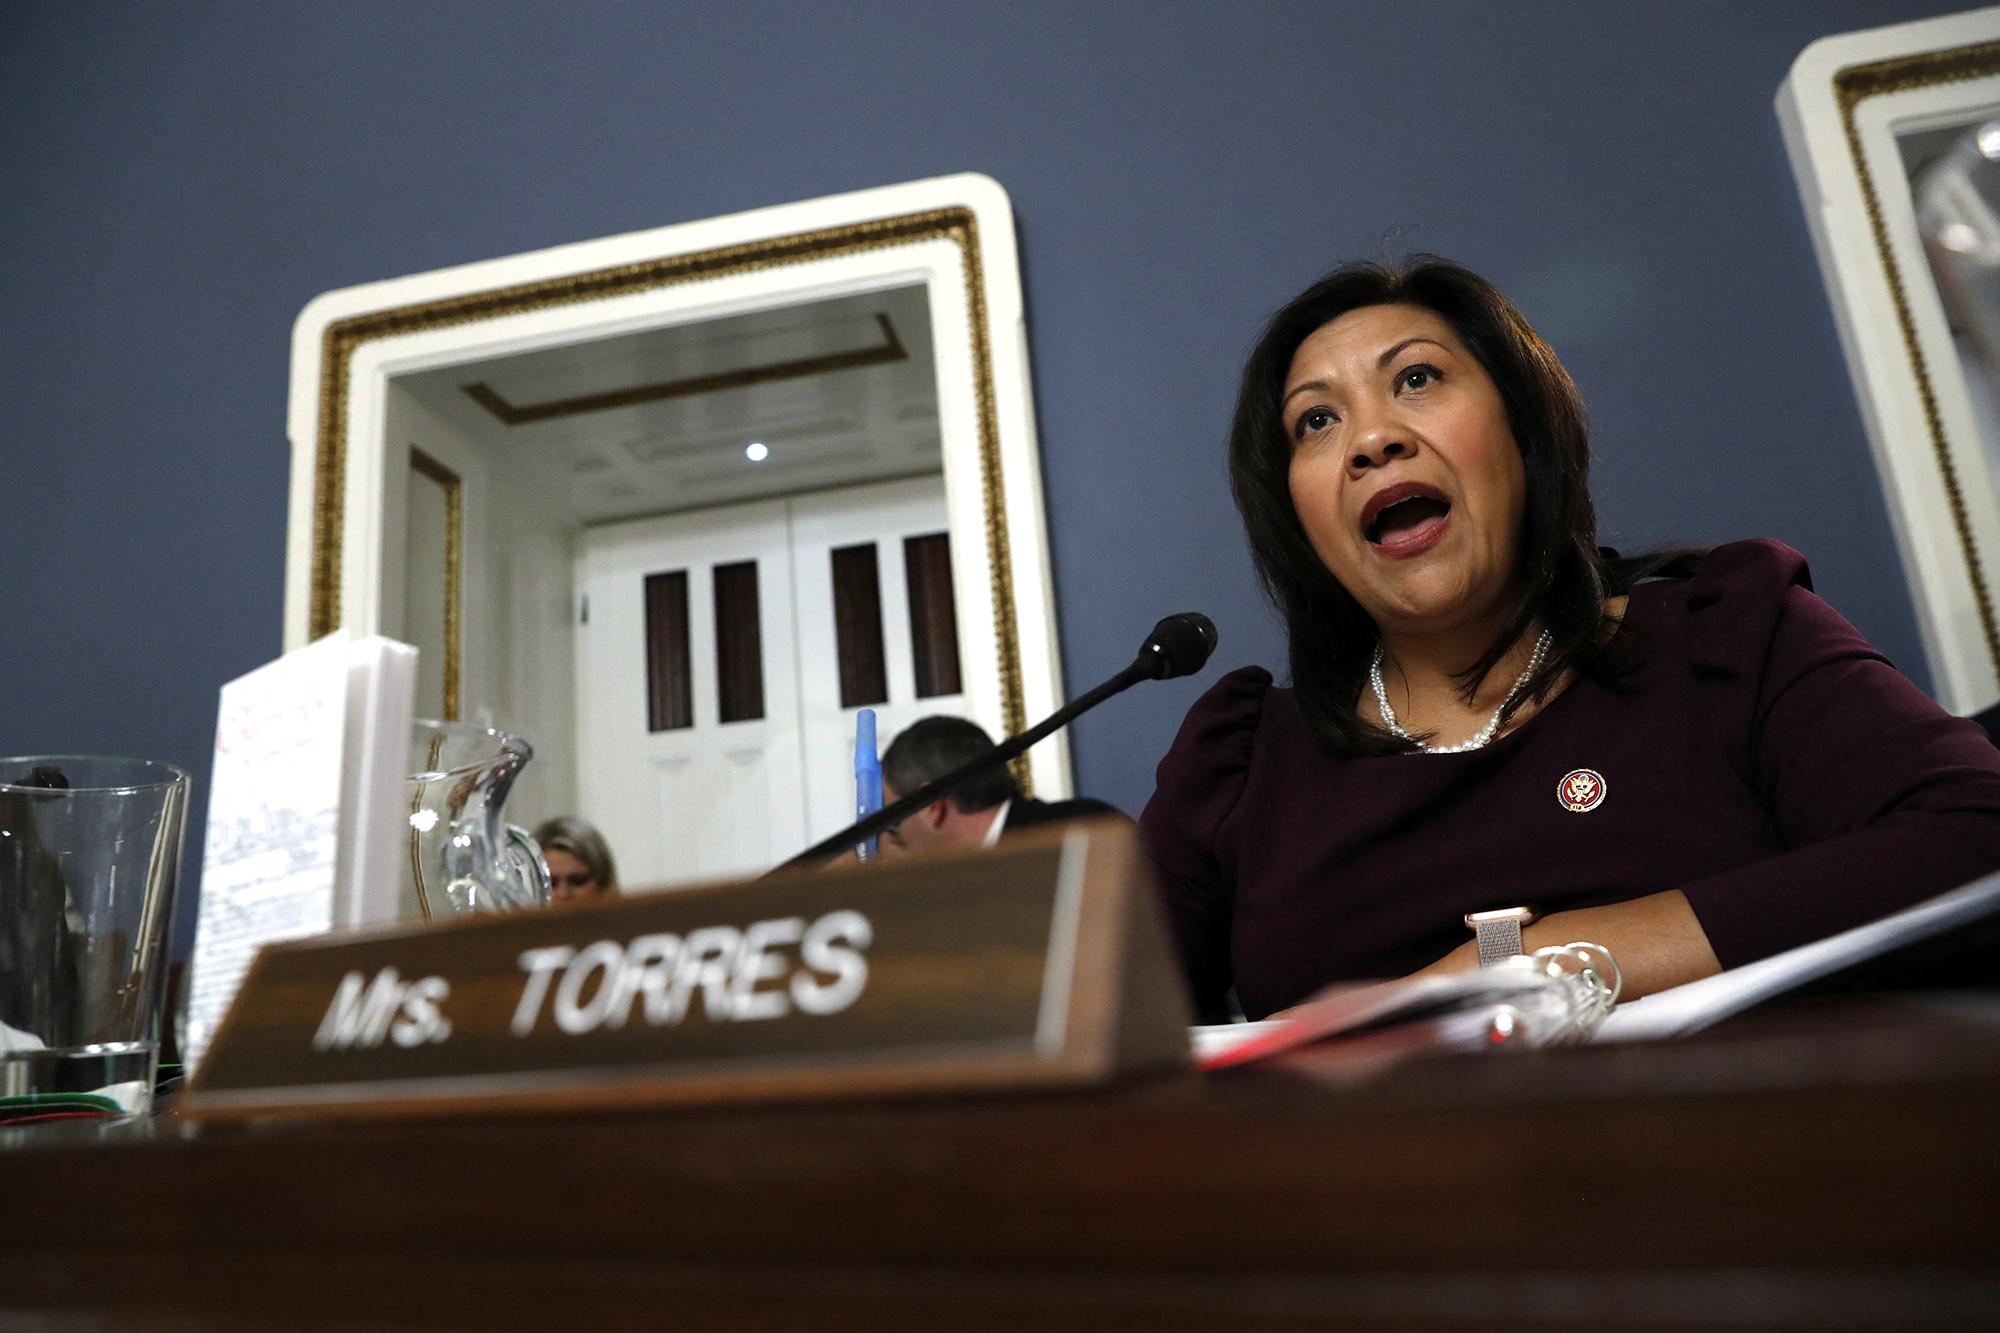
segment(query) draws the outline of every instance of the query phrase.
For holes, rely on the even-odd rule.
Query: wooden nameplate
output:
[[[194,1118],[401,1116],[1097,1084],[1125,1072],[1187,1064],[1189,1007],[1132,826],[1099,821],[1026,834],[992,851],[625,897],[587,907],[461,918],[269,945],[258,954],[178,1107]]]

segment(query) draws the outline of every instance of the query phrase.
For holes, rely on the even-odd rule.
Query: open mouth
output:
[[[1370,544],[1386,551],[1397,551],[1425,545],[1440,533],[1450,512],[1451,504],[1438,489],[1419,483],[1400,483],[1374,495],[1364,508],[1361,523],[1364,536]]]

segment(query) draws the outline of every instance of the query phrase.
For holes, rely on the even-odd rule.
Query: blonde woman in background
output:
[[[533,836],[543,853],[550,874],[553,903],[581,902],[614,895],[619,893],[612,854],[602,834],[589,821],[573,816],[551,818],[536,828]]]

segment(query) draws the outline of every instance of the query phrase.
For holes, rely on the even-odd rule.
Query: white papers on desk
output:
[[[418,649],[384,637],[372,636],[352,643],[348,665],[348,693],[342,773],[341,814],[334,908],[334,926],[348,928],[395,922],[399,914],[403,863],[409,844],[407,794]]]
[[[1197,1026],[1189,1029],[1192,1056],[1197,1064],[1205,1066],[1227,1056],[1238,1048],[1263,1039],[1286,1028],[1285,1020],[1262,1020]]]
[[[357,641],[341,630],[222,687],[183,1054],[190,1067],[199,1062],[257,949],[263,944],[396,917],[398,816],[410,730],[417,650],[378,636]]]
[[[1526,957],[1506,964],[1458,974],[1328,987],[1275,1020],[1191,1028],[1191,1052],[1198,1067],[1215,1070],[1262,1060],[1317,1043],[1337,1043],[1371,1061],[1385,1053],[1397,1058],[1421,1052],[1505,1046],[1530,1047],[1575,1040],[1586,1035],[1603,1008],[1584,1014],[1576,976],[1550,972]]]
[[[1692,1033],[1774,997],[1909,944],[1934,937],[2000,912],[2000,874],[1995,874],[1860,927],[1697,981],[1618,1006],[1600,1026],[1595,1039],[1600,1042],[1645,1040]]]

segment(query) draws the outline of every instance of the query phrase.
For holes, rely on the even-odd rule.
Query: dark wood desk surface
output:
[[[2000,1326],[2000,997],[1965,1003],[1823,1001],[1753,1017],[1683,1043],[1427,1059],[1345,1086],[1304,1066],[1174,1078],[1090,1094],[355,1127],[0,1133],[0,1329],[1077,1327],[1683,1327]]]

